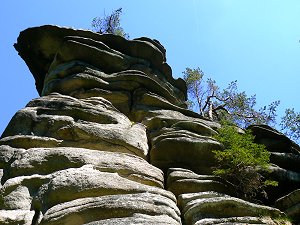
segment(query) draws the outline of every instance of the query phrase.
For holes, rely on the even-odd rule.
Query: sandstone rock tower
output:
[[[165,48],[157,41],[147,38],[129,40],[109,34],[102,35],[88,31],[47,25],[28,29],[21,32],[15,47],[28,66],[36,81],[36,86],[41,97],[30,101],[25,108],[18,111],[9,123],[0,140],[0,172],[1,177],[0,208],[0,224],[7,224],[95,225],[136,224],[170,225],[183,224],[272,224],[279,217],[299,203],[299,194],[296,190],[292,194],[296,196],[289,206],[282,200],[278,202],[282,211],[273,207],[255,204],[238,199],[229,184],[218,177],[211,175],[211,168],[214,164],[213,150],[221,148],[221,144],[212,138],[220,124],[202,118],[197,114],[185,108],[186,86],[182,79],[173,80],[171,68],[166,62]],[[300,175],[298,149],[289,141],[267,127],[253,127],[259,137],[263,129],[272,141],[284,141],[283,151],[274,147],[274,173],[284,182],[289,182],[290,188],[280,186],[273,196],[275,200],[299,187]],[[293,162],[292,168],[286,161],[288,156]]]

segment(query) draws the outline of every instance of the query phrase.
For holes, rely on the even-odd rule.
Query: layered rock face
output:
[[[90,31],[78,30],[47,25],[28,29],[21,32],[15,47],[28,66],[36,81],[36,86],[41,97],[31,101],[14,115],[0,139],[0,173],[1,177],[0,208],[0,224],[67,224],[71,225],[88,224],[154,224],[275,224],[277,218],[283,216],[284,212],[296,218],[299,213],[299,191],[295,191],[300,182],[299,163],[299,149],[291,144],[287,150],[286,145],[280,150],[270,144],[269,148],[272,153],[273,175],[279,177],[280,186],[270,191],[272,198],[269,206],[251,203],[237,198],[232,187],[219,177],[212,175],[212,168],[215,164],[213,151],[223,148],[213,137],[220,125],[202,118],[197,114],[185,108],[186,88],[183,79],[173,79],[171,68],[166,62],[165,48],[157,41],[147,38],[129,40],[109,34],[100,35]],[[265,127],[253,128],[257,133],[258,142],[266,141],[258,134]],[[273,143],[277,136],[270,135],[269,143]],[[287,181],[294,185],[288,187],[283,186]],[[289,201],[290,196],[298,196]]]

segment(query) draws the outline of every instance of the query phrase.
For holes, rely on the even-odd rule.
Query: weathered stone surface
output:
[[[185,122],[184,120],[175,123],[171,126],[172,128],[180,130],[187,130],[200,135],[211,136],[216,135],[217,133],[217,132],[203,122],[201,121],[190,121],[186,120]]]
[[[4,170],[2,169],[0,169],[0,181],[3,179]],[[0,190],[2,187],[2,183],[0,182]]]
[[[251,224],[258,225],[277,225],[279,224],[292,225],[289,221],[284,219],[274,220],[269,217],[228,217],[230,218],[211,219],[201,219],[196,222],[195,225],[211,225],[215,224],[230,225],[239,225],[243,224],[247,225]]]
[[[19,224],[26,225],[32,225],[33,218],[35,213],[34,211],[26,210],[0,210],[0,224],[5,225],[21,225]]]
[[[164,96],[156,94],[158,93],[149,92],[148,90],[144,89],[138,89],[136,90],[135,90],[132,97],[133,101],[133,105],[132,106],[133,112],[137,110],[138,109],[145,109],[143,110],[147,111],[150,109],[159,109],[172,110],[180,112],[188,116],[193,116],[200,117],[196,113],[186,109],[184,105],[177,105],[171,102],[175,102],[173,101],[169,101],[169,99]]]
[[[41,224],[49,224],[53,225],[58,224],[70,224],[74,225],[88,223],[92,221],[104,220],[111,218],[117,218],[129,217],[136,213],[152,216],[166,215],[177,222],[173,224],[180,224],[180,214],[174,202],[168,198],[159,195],[147,193],[138,193],[136,194],[109,195],[91,198],[83,198],[57,205],[46,211]],[[140,218],[143,219],[144,216]]]
[[[297,220],[299,220],[300,218],[300,189],[298,189],[278,199],[275,203],[275,207],[280,209],[281,210],[286,213],[286,215]]]
[[[140,224],[147,225],[180,225],[181,223],[174,219],[168,216],[153,216],[141,214],[134,214],[133,216],[129,217],[107,219],[99,221],[91,222],[84,225],[129,225],[127,224],[134,225],[142,225]]]
[[[135,182],[121,176],[116,173],[99,171],[91,165],[86,165],[79,168],[72,168],[58,171],[48,175],[41,175],[21,176],[9,179],[5,182],[1,190],[1,196],[4,208],[9,209],[30,209],[33,196],[37,205],[36,207],[40,207],[44,210],[58,204],[79,198],[100,196],[107,195],[123,194],[147,192],[164,196],[174,201],[176,201],[172,193],[159,188]],[[21,203],[18,199],[25,199]]]
[[[230,196],[225,194],[213,191],[204,191],[204,192],[186,193],[180,194],[178,197],[178,205],[181,210],[183,210],[186,205],[190,202],[199,199],[207,198],[224,197],[230,197]]]
[[[184,169],[176,168],[172,168],[168,174],[167,183],[167,189],[173,193],[177,196],[187,193],[192,193],[212,191],[223,193],[232,194],[234,193],[233,188],[223,180],[219,177],[211,175],[199,175],[191,171]]]
[[[166,69],[165,62],[165,51],[157,41],[152,41],[148,38],[144,39],[127,40],[121,37],[110,34],[101,35],[87,30],[77,30],[48,25],[39,27],[30,28],[20,33],[17,44],[15,44],[15,47],[28,66],[35,78],[38,91],[41,94],[44,82],[44,75],[48,73],[49,67],[53,70],[55,66],[64,62],[68,62],[74,59],[83,61],[91,64],[97,67],[106,73],[111,73],[125,70],[136,64],[140,64],[148,66],[151,68],[156,67],[160,71],[165,72],[165,78],[176,90],[177,94],[181,93],[180,96],[185,98],[186,88],[182,79],[174,80],[171,75],[170,69]],[[96,55],[100,57],[93,57]],[[54,64],[50,66],[51,62]]]
[[[103,196],[106,200],[98,206],[101,208],[110,197],[112,202],[119,202],[114,210],[112,210],[110,203],[104,211],[110,212],[115,216],[107,217],[106,212],[103,217],[97,219],[100,219],[113,218],[117,216],[119,212],[127,211],[126,215],[127,217],[135,213],[146,213],[150,211],[149,215],[153,215],[153,210],[155,210],[155,215],[168,215],[169,212],[174,216],[174,212],[177,216],[176,221],[180,223],[179,212],[176,206],[174,196],[169,192],[162,189],[140,184],[126,179],[119,176],[115,173],[100,172],[92,169],[88,166],[84,166],[84,168],[63,170],[46,176],[37,175],[18,177],[7,180],[1,189],[0,202],[1,209],[12,210],[29,210],[33,207],[37,212],[41,211],[47,215],[49,208],[62,207],[68,209],[68,205],[66,202],[70,201],[74,202],[72,213],[77,215],[80,199],[85,198],[101,198],[98,196]],[[93,215],[94,213],[99,214],[97,210],[90,215],[86,202],[82,205],[83,215],[90,221],[97,220]],[[127,202],[126,198],[121,204],[122,195],[129,196],[133,193],[130,205],[126,206]],[[143,199],[143,201],[151,201],[145,209],[140,209],[141,205],[138,198]],[[160,203],[158,199],[163,199],[164,203]],[[60,221],[56,224],[68,224]],[[62,211],[60,208],[54,216]],[[93,205],[91,211],[95,211]],[[150,195],[149,199],[145,197]],[[131,204],[135,204],[134,208]],[[52,224],[52,219],[49,223]]]
[[[152,101],[143,103],[139,103],[139,102],[142,98],[143,97],[135,98],[133,103],[130,116],[136,121],[142,121],[146,122],[150,120],[154,117],[158,117],[165,118],[173,120],[189,120],[194,121],[198,119],[200,119],[200,121],[204,121],[211,125],[211,128],[215,129],[216,128],[221,126],[217,123],[212,121],[203,119],[200,115],[192,111],[187,110],[184,108],[182,108],[178,111],[172,110],[170,109],[175,109],[174,105],[170,104],[165,104],[165,99],[159,98],[150,93],[152,95],[151,98],[155,98],[155,101]],[[155,105],[157,101],[158,101],[161,106],[163,106],[163,108],[156,107]],[[150,104],[154,104],[153,106]]]
[[[183,103],[177,98],[168,84],[163,82],[156,77],[158,76],[149,76],[143,72],[138,70],[127,70],[109,74],[109,75],[88,64],[76,61],[73,61],[60,65],[54,70],[47,74],[44,82],[43,95],[47,95],[53,92],[58,92],[67,95],[72,95],[74,91],[82,89],[90,89],[99,88],[111,91],[115,90],[132,92],[137,89],[143,87],[150,91],[162,96],[175,105],[182,105]]]
[[[271,177],[272,177],[280,182],[285,183],[287,182],[292,183],[296,183],[300,184],[300,173],[294,172],[295,171],[286,170],[275,165],[273,165],[269,167],[271,173]]]
[[[163,174],[161,170],[151,165],[143,159],[131,154],[99,151],[87,149],[64,147],[59,147],[57,148],[34,148],[28,149],[17,154],[15,154],[16,159],[11,163],[8,173],[5,177],[10,178],[20,176],[29,176],[35,174],[46,175],[61,170],[72,168],[78,168],[87,164],[94,165],[97,170],[104,172],[118,173],[122,177],[141,183],[163,188]]]
[[[30,210],[32,199],[28,188],[24,186],[18,186],[13,190],[11,190],[7,187],[11,187],[9,184],[8,185],[4,185],[1,189],[0,195],[0,203],[1,209],[11,209]]]
[[[300,147],[283,134],[276,130],[266,125],[252,125],[247,129],[250,129],[255,136],[255,142],[260,143],[265,145],[267,149],[270,153],[270,173],[266,173],[263,175],[269,179],[271,179],[278,181],[278,187],[270,187],[266,189],[269,200],[271,204],[276,200],[284,195],[293,191],[294,190],[299,188],[300,182],[300,171],[299,167],[300,159]]]
[[[25,152],[25,150],[23,149],[13,148],[7,145],[0,145],[0,168],[4,168],[9,164],[21,154]]]
[[[300,189],[298,189],[280,198],[275,202],[275,206],[278,208],[283,210],[288,208],[299,203],[300,203]]]
[[[173,79],[171,67],[166,63],[166,50],[159,42],[145,37],[131,40],[110,34],[101,35],[93,32],[47,25],[28,29],[21,33],[15,47],[28,66],[35,78],[38,91],[43,97],[32,100],[26,107],[15,114],[0,139],[0,210],[0,223],[55,224],[181,224],[182,217],[184,224],[275,224],[274,218],[283,214],[279,210],[251,203],[232,197],[234,193],[230,185],[219,177],[211,175],[212,169],[216,164],[213,151],[222,149],[222,145],[213,138],[221,124],[203,118],[198,114],[186,109],[187,90],[183,79]],[[265,143],[271,154],[272,170],[271,177],[278,176],[279,186],[273,188],[274,195],[269,199],[269,203],[281,196],[299,187],[299,156],[300,148],[283,135],[268,126],[250,126],[256,137],[256,142]],[[293,210],[299,205],[297,201],[283,210]],[[178,208],[176,202],[178,196]]]
[[[131,95],[129,91],[114,91],[106,90],[98,88],[91,88],[93,89],[83,90],[85,89],[76,90],[71,93],[71,96],[82,99],[83,98],[98,97],[102,97],[110,102],[113,102],[113,105],[120,111],[125,115],[129,115],[131,108]]]
[[[199,198],[191,201],[186,204],[182,211],[186,224],[194,224],[199,221],[198,225],[202,219],[209,218],[218,218],[241,217],[259,217],[263,216],[278,217],[285,215],[277,209],[270,207],[259,205],[252,203],[236,198],[225,196],[227,197],[217,197]]]
[[[264,173],[263,175],[268,179],[274,180],[278,182],[278,186],[272,187],[271,186],[266,188],[266,192],[268,197],[268,203],[272,205],[279,198],[299,188],[300,182],[300,173],[290,170],[282,168],[274,164],[270,164],[272,165],[269,168],[269,173]]]
[[[246,129],[250,129],[255,136],[255,141],[257,142],[265,145],[269,151],[274,152],[281,152],[288,153],[293,152],[300,153],[300,147],[283,134],[267,125],[251,125]]]
[[[280,211],[275,209],[262,206],[248,202],[240,200],[218,192],[208,191],[210,192],[189,193],[185,194],[181,194],[178,198],[178,203],[179,207],[184,214],[185,211],[184,218],[186,223],[189,224],[229,224],[267,224],[272,225],[279,224],[281,223],[276,223],[276,217],[270,218],[269,215],[268,210],[271,210],[272,212],[279,213],[278,215],[284,215]],[[215,200],[224,199],[224,205],[219,201],[220,205],[214,205]],[[279,219],[286,224],[290,224],[289,222],[283,219]],[[205,213],[202,212],[201,203],[205,209]],[[192,208],[194,207],[199,207],[199,211]],[[212,204],[211,208],[207,205]],[[189,223],[188,221],[194,221]],[[192,209],[191,212],[188,210]]]
[[[37,147],[56,147],[60,146],[63,141],[62,140],[58,140],[54,138],[44,137],[32,135],[13,135],[11,136],[5,137],[0,139],[0,144],[2,145],[6,145],[10,146],[14,148],[23,148],[25,149]]]
[[[205,136],[199,135],[189,131],[185,130],[179,130],[170,128],[172,129],[161,129],[155,137],[152,137],[151,141],[150,162],[154,165],[160,168],[165,171],[169,168],[174,167],[178,167],[190,169],[198,173],[204,174],[208,174],[212,172],[212,167],[216,165],[213,150],[217,150],[222,148],[221,144],[212,138]]]
[[[31,176],[21,176],[6,180],[1,188],[0,193],[0,209],[19,210],[30,210],[32,206],[34,196],[39,187],[44,183],[48,182],[51,176],[43,176],[35,174]]]
[[[276,165],[282,168],[286,168],[285,169],[297,172],[300,172],[300,166],[299,168],[300,162],[300,154],[286,153],[275,152],[271,152],[270,159],[271,162]]]
[[[146,128],[141,124],[137,123],[133,123],[123,114],[119,112],[105,99],[95,97],[79,100],[71,97],[58,94],[51,95],[36,99],[30,102],[27,107],[17,112],[3,133],[2,137],[4,137],[0,143],[5,144],[11,144],[12,138],[16,135],[26,135],[24,136],[18,136],[18,140],[14,142],[18,144],[21,138],[25,144],[17,146],[13,144],[12,147],[39,147],[26,144],[26,142],[31,142],[31,135],[37,136],[44,141],[43,137],[51,138],[46,141],[45,145],[41,145],[41,147],[72,146],[77,147],[81,147],[106,151],[113,151],[129,153],[137,155],[146,159],[148,152],[148,147],[146,133]]]
[[[194,113],[196,116],[186,115],[182,112],[174,111],[175,110],[159,109],[152,108],[140,106],[138,106],[142,108],[133,108],[132,113],[134,118],[138,121],[142,121],[142,123],[146,125],[149,130],[155,130],[160,129],[166,127],[170,127],[176,123],[179,122],[189,121],[191,123],[198,123],[202,125],[201,126],[209,128],[205,129],[205,133],[200,133],[198,134],[206,135],[209,133],[210,135],[215,133],[215,131],[222,126],[219,123],[208,120],[201,118],[199,114]],[[200,132],[198,130],[196,133]],[[193,128],[189,128],[188,130]],[[214,131],[207,131],[212,130]],[[184,127],[187,128],[187,126]]]

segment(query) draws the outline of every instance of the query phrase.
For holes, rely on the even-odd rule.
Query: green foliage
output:
[[[194,89],[198,89],[196,88],[201,87],[202,77],[203,79],[204,74],[200,68],[198,67],[199,68],[195,69],[186,68],[186,71],[183,72],[184,76],[184,81],[185,79],[188,89],[188,91],[192,93],[192,94],[194,93]],[[197,91],[196,93],[198,93]]]
[[[261,221],[262,219],[263,224],[281,225],[291,225],[293,224],[291,219],[288,217],[284,215],[285,216],[274,217],[270,218],[272,217],[264,216],[260,217]]]
[[[280,123],[282,131],[288,136],[295,141],[299,143],[300,135],[300,114],[299,112],[295,112],[294,108],[290,109],[286,109],[285,111],[285,115],[282,118],[281,123]]]
[[[216,92],[218,88],[216,85],[214,80],[209,79],[206,81],[203,79],[204,75],[203,71],[199,68],[195,69],[185,68],[187,69],[183,72],[184,76],[184,79],[187,85],[187,89],[188,93],[191,98],[196,100],[198,109],[199,109],[199,113],[203,116],[207,116],[208,112],[207,108],[209,107],[210,99],[214,97],[214,93]]]
[[[226,88],[221,89],[213,79],[204,79],[205,73],[199,68],[195,69],[187,68],[183,73],[187,86],[189,100],[188,101],[189,108],[199,112],[199,114],[212,120],[219,121],[225,120],[230,121],[230,123],[238,126],[244,128],[252,124],[266,124],[272,126],[277,125],[276,120],[276,111],[281,101],[275,101],[266,106],[256,109],[256,95],[249,96],[244,92],[238,91],[237,81],[230,82]],[[297,143],[300,143],[300,113],[295,111],[294,109],[286,109],[285,113],[281,120],[280,124],[282,132]]]
[[[120,24],[120,19],[122,12],[122,8],[120,8],[118,9],[113,11],[111,15],[106,15],[104,11],[104,16],[103,18],[99,17],[95,17],[92,21],[92,23],[91,25],[94,31],[99,33],[101,34],[110,33],[121,36],[128,39],[129,37],[130,36],[126,33],[124,31]]]
[[[271,103],[267,106],[264,106],[256,110],[256,95],[247,96],[246,92],[238,92],[237,81],[233,81],[223,90],[219,92],[219,99],[223,99],[227,100],[223,103],[226,110],[227,114],[219,117],[222,119],[226,119],[241,127],[246,127],[252,124],[266,124],[271,125],[276,123],[276,113],[277,107],[280,103],[280,101],[275,101]],[[218,105],[222,103],[219,101],[215,101],[214,104]]]
[[[187,68],[183,73],[187,86],[189,98],[195,101],[194,105],[202,116],[216,121],[227,120],[241,127],[246,127],[251,124],[275,124],[276,110],[280,102],[278,101],[273,102],[269,105],[256,110],[256,95],[249,96],[244,92],[239,92],[237,86],[237,81],[233,81],[223,90],[218,86],[214,80],[210,79],[204,79],[204,73],[200,68],[194,69]]]
[[[214,137],[224,146],[224,150],[218,150],[214,151],[216,159],[219,165],[213,172],[214,174],[222,177],[230,183],[231,183],[236,190],[239,197],[249,200],[256,200],[258,195],[265,195],[264,188],[269,185],[277,185],[277,182],[273,181],[265,180],[263,176],[258,171],[268,171],[270,153],[266,150],[264,145],[254,143],[254,136],[248,131],[243,134],[238,133],[236,127],[225,125],[217,131],[220,132]]]

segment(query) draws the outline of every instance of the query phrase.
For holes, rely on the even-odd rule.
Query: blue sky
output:
[[[296,111],[300,112],[300,62],[300,28],[300,1],[296,0],[198,0],[148,0],[142,1],[126,0],[92,0],[86,1],[74,0],[70,1],[56,0],[47,1],[29,0],[24,1],[6,0],[1,3],[0,16],[0,23],[1,27],[0,42],[1,49],[0,54],[1,71],[0,94],[0,134],[2,133],[9,121],[16,111],[24,107],[33,98],[38,97],[33,78],[25,64],[14,49],[13,44],[21,31],[29,27],[47,24],[53,24],[77,28],[91,29],[90,23],[94,17],[103,15],[104,9],[107,14],[122,6],[123,12],[121,23],[126,32],[130,34],[130,38],[145,36],[157,39],[167,48],[167,61],[172,68],[174,77],[180,77],[186,67],[195,68],[200,67],[208,77],[214,78],[221,87],[225,87],[230,81],[238,80],[239,91],[246,91],[249,95],[256,94],[259,107],[276,100],[282,100],[277,113],[282,116],[285,108],[295,108]]]

